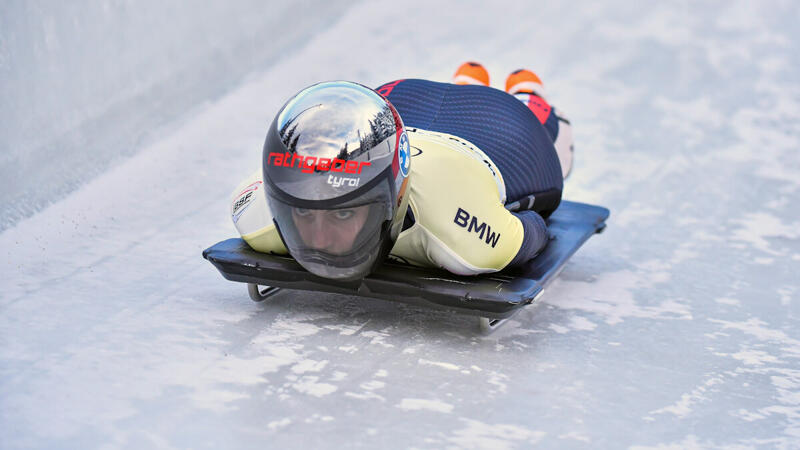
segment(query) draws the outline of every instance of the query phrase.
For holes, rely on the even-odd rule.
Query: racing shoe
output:
[[[453,76],[453,83],[460,85],[478,85],[489,86],[489,75],[487,70],[480,63],[474,62],[465,62],[457,69]]]
[[[525,69],[519,69],[509,74],[506,80],[505,89],[507,93],[514,95],[519,93],[534,94],[544,99],[545,95],[543,84],[539,77],[532,71]]]

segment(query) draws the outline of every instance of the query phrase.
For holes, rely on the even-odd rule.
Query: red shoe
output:
[[[480,63],[472,62],[465,62],[458,68],[453,76],[453,83],[461,85],[478,85],[489,86],[489,76],[488,72]]]
[[[534,94],[545,99],[545,94],[543,84],[539,77],[532,71],[525,69],[518,69],[510,74],[507,78],[505,88],[506,92],[512,95],[519,93]]]

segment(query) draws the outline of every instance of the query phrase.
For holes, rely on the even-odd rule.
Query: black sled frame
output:
[[[606,208],[574,202],[562,201],[559,207],[547,220],[551,241],[542,253],[522,267],[491,274],[469,277],[455,275],[444,271],[412,266],[392,261],[385,262],[379,269],[363,280],[341,282],[318,277],[308,272],[291,258],[261,253],[252,250],[242,239],[234,238],[219,242],[202,253],[228,280],[247,283],[250,297],[257,302],[264,301],[283,288],[346,294],[422,305],[453,310],[461,313],[479,316],[479,324],[484,333],[494,330],[526,305],[536,302],[564,267],[568,259],[594,234],[603,231],[609,212]]]

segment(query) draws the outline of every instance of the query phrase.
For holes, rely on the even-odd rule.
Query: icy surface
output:
[[[629,2],[555,2],[497,7],[479,1],[457,7],[411,1],[359,3],[312,36],[304,46],[201,109],[169,125],[166,134],[59,202],[0,234],[2,286],[0,301],[0,448],[33,447],[219,448],[224,447],[321,448],[557,448],[797,448],[800,444],[800,285],[800,165],[799,8],[792,2],[661,3],[636,6]],[[258,164],[266,124],[289,95],[309,83],[329,79],[350,79],[373,85],[403,76],[447,80],[456,66],[467,58],[485,62],[499,87],[506,73],[521,66],[533,67],[543,77],[554,104],[568,112],[575,126],[576,162],[565,197],[608,206],[613,211],[606,233],[591,239],[573,258],[538,306],[526,309],[492,336],[479,336],[474,318],[387,302],[285,291],[263,306],[249,301],[244,286],[226,281],[199,255],[203,248],[235,233],[226,214],[229,191]]]

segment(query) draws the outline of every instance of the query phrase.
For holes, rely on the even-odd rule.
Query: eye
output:
[[[341,220],[346,220],[351,218],[356,213],[352,210],[346,209],[344,210],[336,210],[335,215],[336,219]]]
[[[294,214],[300,217],[307,217],[311,215],[311,211],[309,209],[301,208],[294,208]]]

